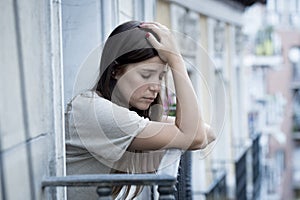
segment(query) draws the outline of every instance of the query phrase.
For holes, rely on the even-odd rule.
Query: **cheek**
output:
[[[123,94],[124,95],[129,96],[127,95],[133,96],[137,96],[137,95],[145,90],[146,90],[147,86],[144,81],[141,80],[136,77],[129,76],[125,76],[121,78],[120,78],[117,84],[117,85],[119,89]]]
[[[144,95],[144,94],[147,90],[148,89],[148,85],[146,84],[142,84],[142,85],[134,90],[133,96],[136,97]]]

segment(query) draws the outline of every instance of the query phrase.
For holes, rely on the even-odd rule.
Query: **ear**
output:
[[[124,68],[118,69],[113,70],[112,73],[111,72],[113,78],[117,80],[125,73],[126,69],[125,66]]]
[[[117,79],[116,76],[116,70],[113,70],[111,73],[111,77],[115,79]]]
[[[121,75],[119,71],[116,70],[112,72],[112,77],[117,80],[121,77]]]
[[[117,75],[113,77],[117,80],[120,80],[118,79],[122,76],[119,75]]]

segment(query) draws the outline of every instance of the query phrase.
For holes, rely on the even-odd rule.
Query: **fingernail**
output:
[[[147,39],[150,37],[150,33],[148,31],[145,36]]]

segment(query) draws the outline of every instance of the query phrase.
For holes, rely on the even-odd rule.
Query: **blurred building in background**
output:
[[[216,144],[203,151],[192,152],[190,156],[191,170],[191,183],[190,192],[186,192],[184,199],[222,199],[226,198],[233,199],[254,199],[260,197],[260,183],[261,177],[259,145],[260,132],[248,128],[248,109],[245,103],[246,94],[245,89],[245,69],[243,65],[243,58],[245,43],[243,16],[247,7],[253,5],[255,1],[170,1],[164,1],[157,1],[157,21],[167,25],[179,35],[178,42],[186,63],[188,71],[202,107],[205,120],[213,126],[218,136]]]
[[[249,84],[252,86],[248,93],[248,98],[251,114],[256,120],[256,129],[262,133],[261,143],[262,151],[262,195],[274,199],[299,199],[299,162],[295,159],[299,156],[299,112],[297,109],[299,106],[299,73],[297,72],[299,64],[300,21],[300,1],[296,0],[285,1],[279,0],[268,0],[266,6],[257,5],[252,7],[246,15],[249,22],[252,20],[252,24],[245,24],[248,35],[248,50],[246,54],[245,64],[249,71]],[[259,21],[256,19],[263,19]]]
[[[0,101],[0,195],[2,199],[65,199],[65,192],[64,188],[42,189],[41,182],[44,176],[60,176],[65,174],[64,125],[64,117],[65,107],[75,94],[93,86],[103,43],[112,29],[119,24],[129,20],[158,21],[170,28],[175,34],[200,103],[205,121],[213,126],[218,137],[216,142],[205,150],[185,153],[182,157],[178,180],[176,199],[287,199],[300,198],[300,166],[297,160],[300,156],[300,0],[223,0],[111,0],[93,0],[85,1],[79,0],[43,1],[33,3],[14,0],[0,2],[0,39],[1,43],[0,58],[2,72],[0,78],[2,95]]]

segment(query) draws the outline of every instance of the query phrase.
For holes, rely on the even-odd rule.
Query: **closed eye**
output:
[[[151,76],[151,74],[141,74],[142,78],[147,79],[149,79]]]

